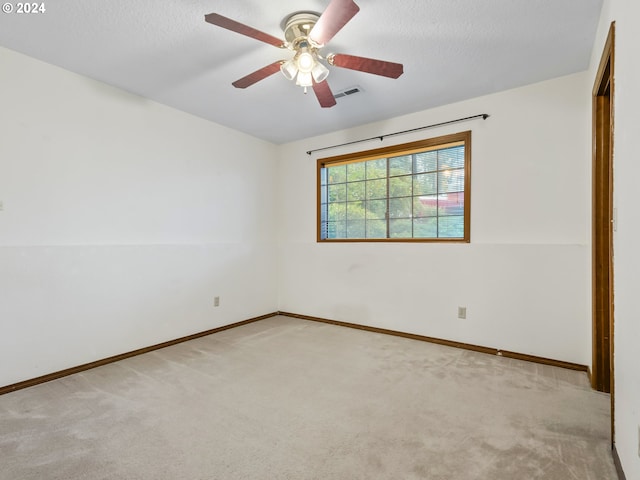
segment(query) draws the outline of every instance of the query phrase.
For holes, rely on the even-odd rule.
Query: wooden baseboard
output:
[[[588,367],[584,365],[520,353],[502,350],[490,347],[481,346],[437,338],[363,325],[305,315],[280,311],[279,314],[285,316],[335,325],[363,330],[376,333],[380,333],[412,339],[448,346],[494,355],[564,368],[572,370],[588,372]]]
[[[279,315],[335,325],[378,333],[396,336],[484,353],[560,367],[589,373],[588,367],[583,365],[492,348],[409,333],[328,319],[288,312],[282,312],[278,311],[183,337],[177,339],[146,347],[52,373],[6,386],[0,387],[0,395],[26,388],[128,358],[191,340]]]
[[[619,480],[626,480],[626,477],[624,472],[622,466],[617,450],[617,449],[614,442],[612,445],[612,454],[618,477]]]
[[[132,351],[109,357],[99,360],[74,367],[55,372],[27,380],[2,387],[0,387],[0,395],[8,393],[33,386],[70,375],[108,364],[139,355],[174,345],[229,329],[234,328],[278,315],[278,311],[272,313],[252,318],[183,337]]]

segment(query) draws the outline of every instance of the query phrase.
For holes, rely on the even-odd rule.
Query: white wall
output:
[[[277,269],[274,219],[275,146],[10,51],[0,47],[0,200],[4,204],[0,216],[0,386],[278,310],[273,272]],[[221,296],[221,306],[213,309],[213,296]]]
[[[283,146],[278,172],[282,187],[279,199],[281,264],[279,283],[280,310],[403,331],[584,364],[591,363],[591,341],[588,257],[590,126],[590,102],[583,96],[589,79],[582,73],[374,124]],[[373,243],[316,244],[316,158],[442,135],[472,129],[472,207],[471,244],[377,244]],[[307,150],[482,113],[491,114],[490,118],[337,149],[307,156]],[[457,320],[457,306],[467,306],[467,320]]]
[[[615,364],[615,442],[627,480],[640,479],[640,308],[638,304],[638,273],[640,269],[640,254],[638,248],[638,239],[640,235],[640,211],[638,207],[638,180],[640,176],[640,157],[638,153],[637,138],[640,131],[640,120],[638,114],[640,107],[640,28],[640,3],[628,0],[607,0],[604,5],[599,29],[593,51],[591,66],[589,74],[592,86],[611,22],[616,21],[614,84],[615,88],[614,167],[614,204],[617,211],[617,230],[614,234],[615,344],[614,360]]]

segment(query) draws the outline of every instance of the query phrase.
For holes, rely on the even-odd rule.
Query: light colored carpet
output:
[[[93,479],[221,479],[377,479],[606,480],[617,479],[609,448],[609,396],[589,390],[586,374],[400,338],[285,317],[275,317],[78,374],[0,397],[0,478],[4,480]]]

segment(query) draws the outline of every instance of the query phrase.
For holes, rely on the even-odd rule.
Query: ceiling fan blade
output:
[[[223,16],[216,13],[213,13],[205,15],[205,21],[212,24],[247,36],[266,43],[273,45],[277,47],[284,48],[285,44],[283,40],[261,31]]]
[[[233,82],[232,85],[237,88],[246,88],[280,71],[280,67],[283,61],[277,61],[258,70],[240,79]]]
[[[393,78],[397,78],[404,73],[402,64],[356,56],[343,54],[332,54],[327,57],[327,61],[332,65],[340,67],[364,72]]]
[[[317,22],[309,34],[310,38],[319,45],[323,45],[329,42],[360,9],[352,0],[332,0],[327,8],[321,15]]]
[[[313,89],[316,96],[322,108],[328,108],[336,105],[336,101],[332,92],[326,80],[319,83],[313,82]]]

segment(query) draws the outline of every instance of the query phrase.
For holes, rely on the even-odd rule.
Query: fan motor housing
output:
[[[305,42],[309,34],[320,17],[319,13],[307,11],[302,11],[298,12],[295,12],[284,19],[281,25],[282,26],[287,44],[294,48],[299,43],[304,40]]]

